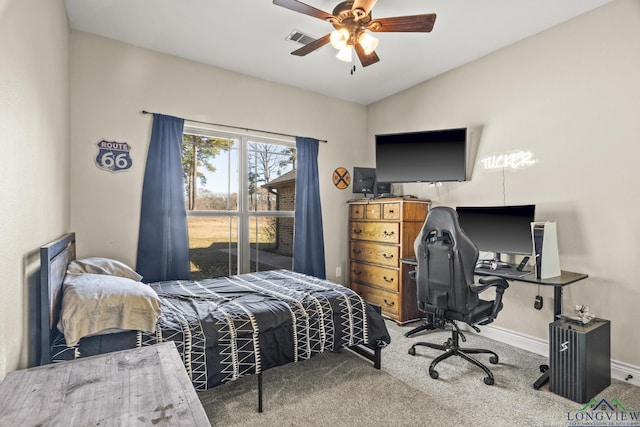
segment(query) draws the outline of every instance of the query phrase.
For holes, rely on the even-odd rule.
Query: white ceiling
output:
[[[335,49],[327,45],[304,57],[292,56],[290,52],[303,46],[285,39],[294,28],[317,39],[334,29],[328,22],[274,5],[268,0],[65,0],[71,28],[118,40],[138,46],[201,62],[248,75],[309,90],[330,96],[366,105],[422,82],[607,3],[612,0],[378,0],[372,12],[374,18],[430,13],[438,14],[432,33],[375,33],[380,42],[376,52],[381,61],[363,69],[357,61],[357,71],[351,76],[349,64],[335,59]],[[306,4],[330,13],[340,0],[305,0]]]

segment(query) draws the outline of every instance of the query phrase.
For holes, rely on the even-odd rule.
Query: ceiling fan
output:
[[[433,28],[436,17],[435,13],[376,19],[372,18],[371,11],[377,0],[355,0],[343,1],[336,6],[330,14],[296,0],[273,0],[273,4],[304,14],[330,22],[335,29],[332,33],[326,35],[292,52],[291,55],[304,56],[329,43],[338,50],[337,58],[346,62],[352,62],[352,47],[364,68],[379,61],[379,58],[375,51],[379,41],[366,31],[375,32],[430,32]]]

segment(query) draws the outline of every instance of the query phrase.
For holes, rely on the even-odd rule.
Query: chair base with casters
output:
[[[416,353],[415,346],[423,346],[446,352],[433,359],[429,367],[429,374],[431,378],[436,379],[439,377],[439,373],[435,369],[436,365],[441,361],[453,356],[458,356],[475,365],[484,371],[487,375],[484,379],[485,384],[490,385],[494,385],[494,377],[491,371],[483,364],[469,354],[491,354],[489,360],[491,364],[497,364],[499,360],[498,354],[490,350],[475,348],[464,348],[460,347],[459,342],[460,337],[464,343],[467,337],[460,331],[455,321],[447,321],[447,323],[451,323],[453,327],[452,332],[452,337],[447,340],[444,344],[438,344],[426,342],[420,342],[414,343],[407,353],[415,357]]]
[[[417,334],[421,332],[427,331],[444,330],[440,328],[433,323],[433,317],[430,315],[428,315],[427,319],[421,324],[405,333],[404,334],[405,337],[410,338]]]
[[[416,334],[425,331],[429,331],[437,329],[429,320],[427,320],[420,325],[412,329],[404,334],[405,337],[411,337]]]

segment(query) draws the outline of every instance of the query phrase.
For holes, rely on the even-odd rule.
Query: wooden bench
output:
[[[210,426],[207,416],[188,377],[174,343],[170,341],[156,345],[111,353],[11,372],[0,384],[0,426],[34,426],[49,425],[72,426],[178,425],[185,426]]]

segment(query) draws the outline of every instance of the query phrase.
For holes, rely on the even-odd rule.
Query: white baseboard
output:
[[[481,335],[494,340],[525,350],[544,356],[548,357],[548,341],[517,332],[494,326],[483,326]],[[640,367],[616,360],[611,360],[611,374],[612,378],[627,382],[640,387]],[[467,331],[472,332],[469,328]],[[627,379],[629,375],[631,378]]]

